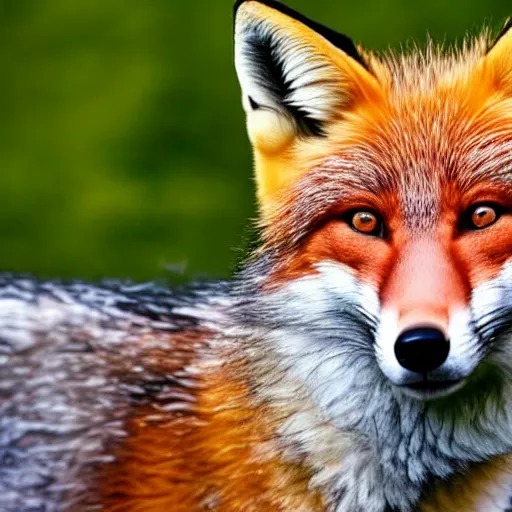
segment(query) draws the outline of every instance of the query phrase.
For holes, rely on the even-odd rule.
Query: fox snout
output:
[[[455,259],[443,245],[441,241],[437,241],[434,237],[423,237],[418,239],[413,239],[401,250],[396,263],[383,287],[382,294],[382,303],[384,309],[388,308],[396,310],[398,314],[398,327],[401,332],[424,324],[435,326],[446,334],[448,329],[450,313],[455,309],[463,309],[467,303],[467,286]]]
[[[470,291],[467,277],[464,273],[463,267],[450,252],[448,244],[444,244],[434,236],[423,236],[410,240],[401,251],[382,289],[382,322],[377,343],[381,353],[381,367],[390,380],[415,395],[422,394],[429,395],[446,390],[463,382],[474,366],[469,360],[467,348],[475,334],[471,332],[471,315],[468,305]]]

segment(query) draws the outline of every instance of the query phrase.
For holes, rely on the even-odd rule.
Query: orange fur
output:
[[[265,408],[253,406],[247,384],[236,377],[228,367],[204,372],[208,377],[200,381],[193,410],[183,414],[163,411],[156,406],[149,406],[137,411],[129,426],[129,436],[118,452],[118,460],[102,476],[102,494],[103,510],[107,512],[188,512],[213,509],[228,512],[272,510],[276,511],[319,512],[325,510],[321,496],[316,492],[308,488],[309,474],[298,462],[283,460],[280,446],[274,435],[275,420]]]
[[[274,275],[276,281],[314,271],[312,266],[321,259],[334,259],[353,269],[358,277],[381,288],[394,262],[400,258],[408,239],[414,236],[405,225],[399,202],[408,195],[427,186],[437,191],[443,209],[439,222],[441,230],[437,236],[444,240],[455,266],[461,273],[466,287],[473,287],[494,276],[500,271],[512,248],[511,220],[509,216],[503,218],[499,229],[491,229],[461,238],[455,237],[441,226],[456,223],[456,219],[477,197],[479,201],[495,201],[510,206],[510,185],[474,176],[474,156],[479,150],[495,147],[495,154],[500,155],[512,142],[512,99],[505,99],[494,91],[493,75],[474,54],[459,56],[456,66],[442,61],[440,56],[431,55],[421,69],[415,60],[389,61],[387,65],[393,78],[383,82],[384,98],[377,105],[366,103],[345,114],[345,119],[332,123],[326,138],[312,141],[307,139],[297,143],[294,150],[278,156],[282,163],[277,167],[257,156],[258,173],[271,176],[280,175],[283,166],[301,174],[289,185],[283,187],[267,204],[265,197],[260,198],[268,215],[263,218],[265,240],[271,247],[289,240],[290,211],[306,200],[303,196],[309,190],[318,190],[319,177],[330,171],[331,181],[339,180],[339,206],[330,208],[315,222],[322,227],[314,230],[290,256],[282,261],[284,266]],[[357,236],[345,225],[339,222],[345,210],[372,207],[381,213],[395,235],[389,243]],[[358,166],[370,166],[387,185],[373,191],[358,177]],[[336,160],[350,162],[349,170],[340,168],[337,179],[335,175]],[[429,71],[434,76],[429,79],[425,76]],[[447,161],[456,171],[446,167]]]

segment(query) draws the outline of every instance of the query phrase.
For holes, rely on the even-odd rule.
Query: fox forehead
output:
[[[431,229],[437,222],[441,213],[451,208],[460,209],[463,196],[471,197],[473,202],[491,199],[471,192],[499,192],[507,196],[507,202],[512,202],[512,118],[508,112],[512,112],[512,106],[503,104],[510,101],[495,95],[479,103],[471,102],[470,92],[454,88],[450,96],[446,91],[446,100],[440,100],[436,88],[394,104],[392,96],[378,111],[355,113],[333,128],[318,144],[324,146],[324,157],[312,163],[311,167],[283,190],[279,197],[280,206],[267,225],[268,240],[271,245],[278,241],[273,237],[285,238],[290,245],[328,213],[341,204],[351,204],[355,207],[370,203],[401,218],[404,223],[414,230]]]
[[[287,202],[305,202],[311,206],[310,210],[322,211],[346,197],[364,193],[383,196],[387,194],[392,198],[390,208],[400,210],[408,224],[418,226],[430,225],[449,200],[471,192],[476,187],[487,184],[490,189],[498,187],[512,193],[512,102],[493,89],[492,84],[483,77],[475,75],[476,60],[458,64],[452,56],[444,60],[439,56],[425,56],[421,67],[419,57],[403,62],[401,69],[395,61],[386,68],[388,73],[386,92],[377,107],[374,103],[370,109],[355,109],[331,126],[324,139],[316,144],[325,155],[317,161],[282,193]]]

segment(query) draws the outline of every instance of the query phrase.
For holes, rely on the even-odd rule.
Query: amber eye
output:
[[[499,219],[500,214],[496,207],[489,205],[480,205],[473,208],[471,215],[470,222],[472,229],[483,229],[488,227],[495,223]]]
[[[374,213],[367,211],[358,211],[353,213],[351,217],[350,223],[353,229],[361,233],[376,236],[380,234],[381,230],[381,223],[378,217]]]

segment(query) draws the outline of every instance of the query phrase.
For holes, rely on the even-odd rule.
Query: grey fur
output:
[[[180,389],[180,399],[174,405],[185,411],[190,406],[186,391],[194,386],[193,372],[172,375],[162,374],[152,362],[152,354],[167,353],[170,360],[181,348],[170,343],[168,334],[197,328],[201,324],[205,306],[209,300],[209,318],[215,318],[215,298],[222,299],[224,286],[220,283],[215,289],[206,287],[191,296],[177,296],[153,285],[135,285],[110,282],[97,287],[81,284],[39,283],[31,279],[2,276],[0,283],[0,511],[5,512],[43,512],[99,510],[100,506],[87,490],[101,466],[112,461],[112,452],[118,442],[126,438],[125,423],[131,408],[149,401],[165,401],[171,390]],[[140,343],[141,335],[145,337],[144,345]]]

